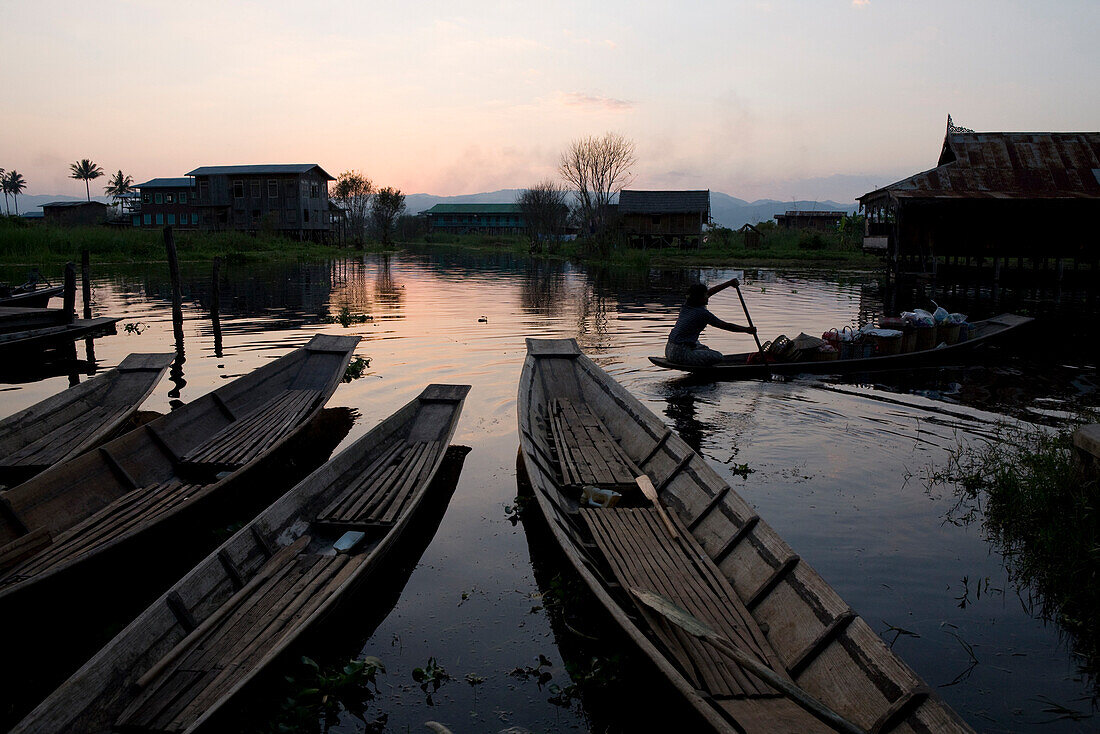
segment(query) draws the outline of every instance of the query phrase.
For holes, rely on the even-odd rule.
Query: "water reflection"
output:
[[[1000,288],[994,303],[988,288],[935,288],[937,302],[977,318],[1002,310],[1026,309],[1040,319],[1035,329],[964,366],[847,377],[801,377],[774,382],[710,383],[672,377],[646,360],[661,350],[690,282],[732,278],[731,269],[588,268],[566,263],[541,263],[508,253],[424,250],[321,262],[265,264],[225,263],[215,287],[209,264],[183,264],[185,363],[179,350],[174,370],[143,407],[164,412],[174,400],[190,400],[299,346],[317,332],[361,335],[357,356],[372,358],[365,378],[340,386],[331,403],[355,408],[364,416],[343,441],[352,441],[430,382],[473,383],[456,439],[474,448],[439,530],[364,653],[381,655],[391,670],[385,705],[393,730],[419,728],[426,719],[470,721],[469,730],[496,731],[514,723],[536,731],[583,728],[596,718],[590,699],[582,711],[548,702],[549,694],[508,674],[545,656],[554,661],[574,654],[553,616],[535,612],[543,572],[527,561],[527,538],[503,516],[515,498],[516,386],[527,336],[573,338],[623,385],[685,438],[882,635],[890,625],[915,632],[894,642],[897,653],[933,686],[949,683],[972,662],[955,633],[980,653],[969,680],[942,690],[950,703],[970,722],[1004,730],[1019,729],[1045,706],[1035,698],[1066,702],[1092,691],[1066,674],[1072,660],[1057,632],[1016,605],[986,594],[959,609],[960,579],[990,578],[991,587],[1013,588],[1001,560],[977,533],[943,523],[946,501],[905,480],[959,443],[996,434],[998,421],[1008,417],[1055,423],[1074,405],[1100,403],[1095,357],[1096,303],[1068,310],[1022,289]],[[741,289],[763,340],[872,320],[888,308],[927,307],[932,292],[885,287],[871,273],[750,270]],[[72,359],[0,394],[5,413],[14,412],[63,389],[73,370],[109,368],[131,352],[162,352],[176,347],[165,266],[153,265],[97,267],[97,309],[143,328],[96,341],[90,364]],[[429,710],[408,674],[431,654],[458,676],[470,672],[487,679],[477,687],[449,683]],[[751,350],[752,339],[740,334],[705,334],[707,343],[726,352]],[[737,323],[744,319],[736,294],[726,291],[711,300],[713,312]],[[636,705],[627,689],[604,700],[609,710]],[[374,319],[344,324],[328,322],[344,308]],[[1065,721],[1046,731],[1074,731]]]

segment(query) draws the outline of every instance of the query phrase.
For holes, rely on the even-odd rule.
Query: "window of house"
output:
[[[200,199],[209,199],[209,181],[201,181],[198,185],[198,190]]]
[[[278,182],[275,180],[268,180],[267,184],[268,190],[268,197],[273,199],[278,197]]]
[[[146,225],[151,225],[152,223],[152,215],[150,214],[144,214],[143,217],[143,223]]]
[[[175,225],[176,223],[176,215],[174,214],[168,214],[167,217],[167,224],[170,225]]]
[[[317,182],[312,182],[310,185],[310,194],[311,198],[319,198],[319,188]]]
[[[142,199],[143,203],[151,203],[152,198],[150,193],[144,192],[142,194]]]
[[[141,220],[141,219],[140,215],[133,215],[132,218],[132,225],[135,226],[140,226]]]
[[[196,213],[192,213],[191,216],[191,224],[194,225],[198,225],[199,221],[199,215]]]
[[[244,182],[241,180],[234,180],[233,183],[233,194],[234,198],[244,198]]]
[[[257,199],[261,197],[261,182],[258,180],[254,180],[250,182],[250,193],[252,198]]]
[[[293,208],[286,211],[286,218],[288,223],[296,223],[296,212]]]
[[[167,193],[165,196],[166,203],[171,204],[175,203],[175,197],[173,193]]]
[[[155,194],[155,203],[158,204],[162,204],[163,202],[163,194],[159,192]]]
[[[163,225],[164,223],[164,215],[160,213],[156,214],[156,224],[159,225]]]
[[[292,179],[285,182],[285,196],[292,199],[295,195],[295,183]]]
[[[303,223],[307,223],[310,221],[309,210],[307,209],[303,209]]]
[[[187,192],[180,192],[178,195],[178,200],[180,204],[187,204]]]

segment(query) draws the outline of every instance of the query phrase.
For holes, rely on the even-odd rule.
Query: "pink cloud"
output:
[[[572,107],[595,107],[615,111],[626,111],[634,108],[635,104],[629,100],[618,99],[601,95],[592,95],[576,92],[569,92],[562,95],[564,105]]]

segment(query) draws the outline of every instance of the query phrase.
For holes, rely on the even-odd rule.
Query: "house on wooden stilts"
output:
[[[893,274],[916,273],[935,274],[944,270],[988,269],[996,282],[1005,268],[1026,268],[1045,271],[1061,280],[1066,268],[1078,269],[1086,266],[1095,274],[1100,244],[1096,223],[1100,217],[1100,132],[978,132],[955,126],[950,117],[937,167],[865,194],[858,199],[866,220],[865,249],[883,252]]]

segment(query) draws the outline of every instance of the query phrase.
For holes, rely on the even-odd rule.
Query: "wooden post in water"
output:
[[[171,292],[173,316],[173,321],[182,324],[182,301],[179,269],[173,231],[172,226],[164,227],[163,234],[168,262],[171,285]]]
[[[76,278],[75,273],[75,266],[71,261],[65,264],[64,273],[63,308],[68,323],[72,323],[75,319]]]
[[[211,315],[214,340],[214,346],[215,356],[220,358],[222,355],[222,338],[220,322],[220,296],[219,289],[220,271],[222,260],[220,257],[215,257],[213,261],[211,292]]]
[[[88,249],[82,249],[82,266],[81,264],[82,280],[83,319],[92,319],[91,306],[90,262],[90,253]]]

